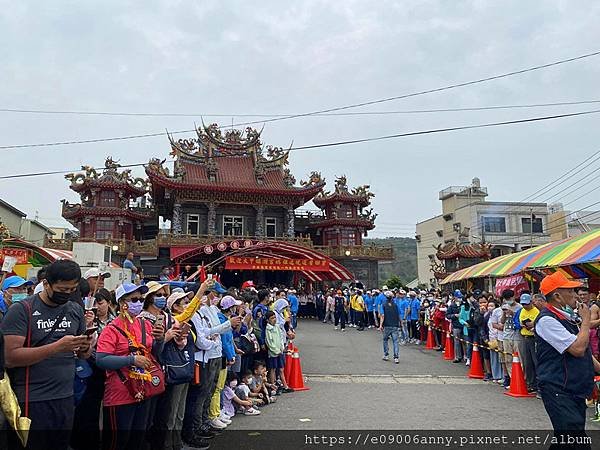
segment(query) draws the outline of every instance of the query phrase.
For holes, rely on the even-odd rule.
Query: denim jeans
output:
[[[398,358],[399,352],[398,337],[399,331],[397,327],[384,327],[383,334],[383,347],[384,355],[388,357],[389,353],[388,343],[390,335],[392,339],[394,358]]]
[[[400,332],[401,340],[406,341],[409,339],[408,325],[408,321],[406,320],[401,320],[401,325]]]
[[[490,362],[492,374],[492,378],[495,380],[499,380],[503,378],[503,373],[501,363],[501,354],[493,350],[490,350]]]
[[[464,355],[463,351],[463,347],[462,342],[458,339],[464,339],[463,327],[460,328],[453,328],[452,330],[452,334],[454,338],[454,340],[455,360],[459,360],[463,359]]]

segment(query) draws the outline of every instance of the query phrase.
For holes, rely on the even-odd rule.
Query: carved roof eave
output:
[[[332,218],[330,219],[325,219],[321,221],[313,222],[308,225],[311,228],[321,228],[333,226],[345,226],[360,227],[369,230],[375,229],[375,225],[372,220],[364,218]]]
[[[356,203],[362,206],[370,206],[370,200],[366,197],[362,196],[358,196],[350,194],[346,194],[342,195],[338,193],[334,193],[327,196],[320,196],[313,199],[313,201],[318,207],[320,203],[323,205],[331,203],[338,202]]]
[[[68,207],[63,209],[62,215],[66,220],[82,217],[97,216],[101,216],[124,217],[136,220],[145,220],[151,218],[154,212],[150,211],[147,213],[141,213],[125,209],[105,207],[86,207],[79,204],[69,204]]]
[[[289,163],[289,150],[277,158],[271,159],[270,160],[263,157],[259,157],[256,164],[262,166],[264,169],[269,170],[281,168],[285,166]]]
[[[138,197],[142,196],[146,193],[146,189],[127,182],[110,179],[100,179],[87,179],[80,183],[71,183],[70,188],[71,189],[76,192],[80,192],[94,188],[99,188],[122,189],[137,195]]]
[[[294,187],[282,189],[254,188],[247,188],[236,186],[224,186],[212,184],[197,184],[189,183],[170,177],[166,177],[154,171],[150,168],[146,166],[146,173],[152,182],[167,188],[176,189],[190,189],[194,190],[201,189],[204,191],[221,192],[246,192],[271,195],[282,195],[296,197],[304,197],[308,201],[321,191],[325,185],[325,182],[322,182],[303,187]]]

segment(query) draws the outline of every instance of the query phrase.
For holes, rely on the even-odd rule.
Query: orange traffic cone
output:
[[[446,339],[444,355],[444,359],[447,360],[454,360],[455,358],[454,347],[450,332],[447,331],[446,335]]]
[[[482,359],[478,348],[478,344],[474,343],[471,358],[471,362],[470,369],[468,375],[469,378],[480,379],[484,379],[483,364]]]
[[[512,373],[509,392],[505,392],[506,395],[514,397],[535,397],[535,394],[528,393],[524,376],[519,357],[518,350],[513,353],[512,369]]]
[[[430,350],[434,349],[434,340],[433,331],[431,327],[432,326],[428,326],[428,333],[427,338],[426,345],[425,349]]]
[[[289,378],[286,378],[289,387],[293,388],[296,391],[300,391],[309,390],[310,388],[305,386],[302,371],[298,348],[294,346],[294,350],[292,356],[292,361]]]
[[[292,355],[294,348],[294,347],[291,341],[288,346],[285,358],[284,375],[286,379],[287,380],[288,380],[291,374],[292,364],[293,364]]]

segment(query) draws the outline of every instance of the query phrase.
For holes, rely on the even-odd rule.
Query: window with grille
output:
[[[243,217],[231,216],[223,216],[223,236],[243,236]]]
[[[198,235],[199,233],[199,215],[197,214],[188,214],[187,217],[187,234],[190,235]]]
[[[114,236],[114,221],[108,220],[96,220],[96,228],[95,237],[98,239],[108,239]]]
[[[101,191],[100,193],[99,202],[99,206],[106,207],[113,207],[117,206],[116,199],[116,193],[112,191]]]
[[[532,222],[530,217],[521,219],[522,223],[522,227],[523,233],[543,233],[543,228],[542,219],[534,217],[533,220],[533,231],[532,228]]]
[[[276,218],[272,217],[268,217],[266,218],[265,219],[265,236],[268,237],[276,237]]]
[[[506,222],[504,217],[483,217],[484,229],[485,232],[496,233],[506,233]]]

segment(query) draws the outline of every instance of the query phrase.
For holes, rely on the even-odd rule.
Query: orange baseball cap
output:
[[[579,282],[570,280],[561,272],[556,272],[547,276],[541,281],[540,288],[541,293],[545,295],[557,289],[562,288],[574,288],[581,287],[583,284]]]

